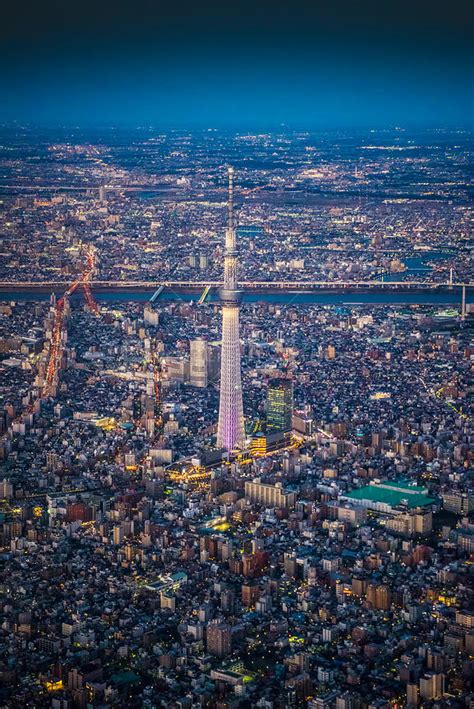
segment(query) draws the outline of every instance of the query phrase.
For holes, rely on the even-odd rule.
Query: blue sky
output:
[[[110,124],[142,124],[244,128],[286,125],[290,127],[337,127],[393,125],[473,125],[472,5],[456,0],[448,4],[418,0],[386,0],[382,2],[342,0],[286,3],[266,0],[229,4],[183,0],[169,4],[159,0],[73,1],[25,2],[8,5],[2,29],[0,55],[2,62],[0,120],[47,123]]]

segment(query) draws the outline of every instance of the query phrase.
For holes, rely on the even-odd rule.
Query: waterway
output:
[[[288,305],[297,304],[346,305],[418,305],[451,306],[461,308],[461,293],[459,287],[451,290],[433,291],[429,290],[416,292],[393,290],[379,290],[371,292],[327,292],[298,290],[272,293],[247,292],[243,294],[243,303],[270,302]],[[101,292],[93,293],[96,300],[103,303],[132,301],[141,302],[148,302],[153,294],[152,290],[145,291],[138,290]],[[31,292],[19,290],[17,291],[0,291],[0,301],[47,301],[50,297],[48,293]],[[178,300],[186,302],[197,302],[200,294],[181,292],[174,292],[165,289],[156,302]],[[466,303],[474,302],[474,289],[468,289],[466,296]],[[217,292],[211,292],[205,302],[218,302],[218,296]],[[72,300],[79,300],[83,298],[82,293],[78,292],[72,296]]]
[[[393,257],[399,257],[406,267],[406,270],[400,273],[387,273],[383,275],[383,281],[386,282],[415,279],[419,278],[420,276],[427,275],[434,269],[430,264],[432,262],[447,260],[453,257],[454,253],[445,251],[430,251],[403,257],[405,256],[393,252]],[[386,255],[392,255],[389,251]]]
[[[461,307],[461,292],[459,288],[436,290],[427,289],[423,292],[423,284],[418,291],[402,290],[386,290],[382,288],[368,292],[359,290],[347,291],[325,291],[298,289],[281,292],[260,292],[248,291],[243,294],[243,303],[270,302],[285,305],[296,304],[347,305],[423,305]],[[415,254],[402,258],[408,269],[402,273],[384,274],[382,283],[419,277],[422,273],[427,274],[434,269],[430,264],[439,260],[448,259],[452,254],[447,251],[430,251]],[[153,294],[153,289],[112,290],[105,292],[95,291],[94,296],[98,302],[124,302],[129,301],[148,302]],[[20,289],[16,291],[0,291],[0,301],[44,301],[49,299],[49,294]],[[162,301],[180,300],[186,302],[198,302],[200,295],[197,291],[191,292],[175,291],[165,288],[157,300]],[[256,235],[261,233],[262,227],[250,226],[238,229]],[[218,302],[219,298],[216,290],[211,290],[205,302]],[[474,289],[469,288],[466,294],[466,303],[474,302]],[[72,296],[73,301],[83,298],[80,290]],[[386,252],[387,256],[399,256],[394,252]],[[63,293],[57,292],[58,297]]]

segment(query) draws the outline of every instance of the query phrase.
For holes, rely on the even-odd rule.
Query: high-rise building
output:
[[[211,654],[221,658],[231,653],[231,629],[228,624],[217,620],[208,622],[206,639],[207,647],[207,651]]]
[[[232,612],[234,608],[235,604],[235,593],[231,588],[225,589],[221,592],[220,600],[220,604],[222,611],[227,612]]]
[[[9,498],[13,496],[13,486],[11,482],[7,479],[5,477],[1,483],[0,481],[0,497],[3,498]]]
[[[406,688],[407,698],[407,707],[416,707],[419,702],[419,689],[418,684],[414,683],[408,683]]]
[[[207,386],[208,382],[208,367],[209,351],[208,342],[201,338],[190,341],[190,382],[192,386],[203,388]]]
[[[254,502],[270,507],[288,509],[294,507],[296,500],[296,492],[283,489],[282,484],[278,482],[274,485],[262,483],[258,477],[253,480],[245,482],[245,497]]]
[[[454,512],[456,514],[468,515],[474,508],[474,494],[467,492],[462,492],[458,490],[453,490],[455,491],[445,492],[442,496],[444,509],[450,512]]]
[[[181,383],[189,380],[189,362],[181,358],[171,357],[167,357],[163,362],[164,376],[168,381]]]
[[[147,304],[144,309],[144,322],[155,327],[159,325],[159,313],[155,310],[151,304]]]
[[[192,386],[204,388],[217,376],[218,370],[218,354],[217,347],[211,344],[203,338],[190,341],[190,382]]]
[[[116,545],[120,545],[123,540],[124,536],[124,531],[121,525],[115,525],[113,529],[113,544]]]
[[[293,401],[293,384],[291,379],[274,379],[269,382],[267,397],[267,433],[280,432],[286,432],[291,431],[292,427]]]
[[[419,682],[420,688],[420,697],[426,700],[430,700],[439,698],[443,696],[445,692],[445,674],[430,672],[421,677]]]
[[[243,583],[241,587],[241,599],[243,606],[250,608],[250,607],[254,607],[257,600],[260,594],[260,587],[256,582],[252,581],[248,581]]]
[[[239,316],[241,292],[237,290],[237,261],[236,236],[233,218],[233,168],[229,167],[228,227],[226,231],[224,259],[224,285],[219,294],[222,305],[222,341],[219,416],[218,424],[217,445],[229,451],[243,447],[245,438],[241,376],[239,327]]]
[[[391,593],[389,588],[385,585],[382,584],[376,587],[375,604],[375,608],[382,610],[389,610],[391,603]]]

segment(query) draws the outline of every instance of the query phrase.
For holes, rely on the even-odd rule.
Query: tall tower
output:
[[[229,451],[243,446],[245,437],[241,377],[239,326],[239,316],[241,293],[237,288],[237,260],[236,237],[233,214],[233,168],[229,166],[228,171],[229,184],[228,199],[228,223],[225,239],[224,268],[224,285],[219,294],[222,305],[222,342],[219,415],[217,441],[218,447],[224,448]]]

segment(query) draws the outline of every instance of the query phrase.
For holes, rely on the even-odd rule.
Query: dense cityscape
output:
[[[245,132],[210,130],[41,129],[18,125],[0,127],[0,560],[0,707],[71,709],[118,707],[190,709],[366,709],[474,707],[474,326],[474,277],[472,265],[472,133],[462,129]]]

